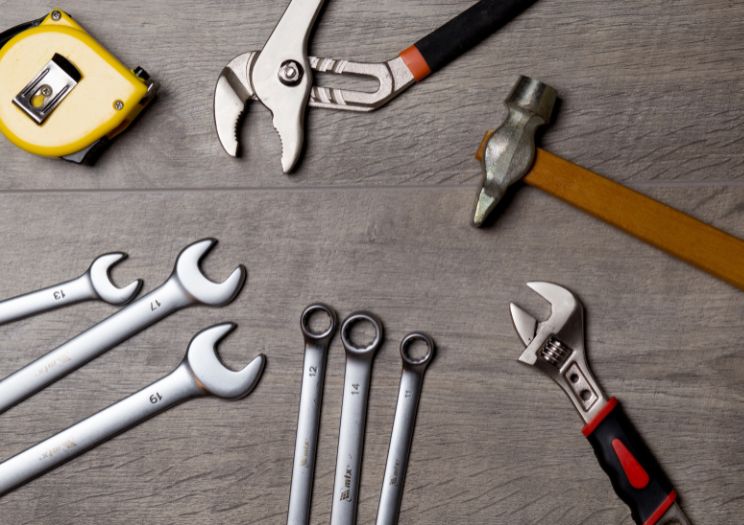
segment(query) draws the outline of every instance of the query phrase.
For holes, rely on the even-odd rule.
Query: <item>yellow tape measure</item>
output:
[[[104,48],[67,14],[56,8],[44,18],[21,25],[0,34],[0,130],[12,143],[31,153],[47,157],[61,157],[79,163],[91,164],[112,138],[127,128],[155,96],[156,85],[142,68],[130,70]]]

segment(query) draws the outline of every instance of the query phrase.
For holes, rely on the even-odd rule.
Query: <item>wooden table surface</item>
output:
[[[7,297],[76,276],[99,254],[120,249],[131,255],[113,274],[120,284],[141,277],[150,290],[166,279],[180,248],[209,235],[222,241],[204,265],[208,274],[220,280],[240,262],[249,267],[249,282],[237,301],[225,309],[194,308],[171,316],[1,416],[0,456],[7,457],[159,378],[177,365],[194,333],[218,321],[236,321],[240,328],[223,346],[223,359],[236,367],[262,351],[270,360],[259,387],[243,402],[197,399],[155,418],[0,499],[2,524],[275,524],[285,521],[295,435],[303,346],[298,320],[305,305],[318,300],[332,304],[341,315],[367,308],[383,317],[388,337],[375,362],[366,437],[359,520],[374,521],[400,375],[399,341],[410,330],[427,330],[440,344],[439,357],[427,372],[403,504],[401,523],[631,525],[629,510],[617,499],[580,431],[581,421],[555,383],[516,362],[522,347],[509,320],[508,305],[513,299],[544,315],[548,308],[522,284],[529,280],[550,280],[577,291],[587,309],[587,349],[596,374],[607,391],[618,396],[674,483],[695,524],[740,525],[744,514],[744,295],[739,291],[528,187],[520,189],[493,227],[479,231],[468,225],[481,170],[472,155],[484,132],[504,119],[502,101],[520,73],[555,85],[563,99],[558,118],[542,139],[545,147],[741,237],[744,229],[744,4],[728,0],[628,1],[542,0],[488,41],[377,112],[365,115],[312,109],[307,118],[308,148],[300,169],[291,177],[280,173],[279,142],[264,107],[251,106],[243,130],[247,156],[238,161],[223,154],[213,126],[212,97],[217,74],[234,55],[261,47],[284,10],[286,1],[68,1],[62,6],[129,65],[142,65],[162,84],[161,97],[92,169],[30,156],[0,139],[1,297]],[[328,1],[311,42],[314,55],[384,61],[474,2],[470,0]],[[103,303],[87,303],[0,328],[4,344],[0,375],[8,374],[116,311]],[[329,357],[313,505],[313,524],[329,521],[344,367],[343,349],[336,339]],[[2,28],[38,17],[51,9],[45,1],[0,0]]]

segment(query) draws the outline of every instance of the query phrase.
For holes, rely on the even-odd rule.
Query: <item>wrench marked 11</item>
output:
[[[431,337],[421,332],[413,332],[402,340],[400,350],[402,361],[402,371],[397,404],[381,491],[376,523],[378,525],[393,525],[398,523],[406,474],[412,445],[416,417],[425,371],[435,355],[435,343]],[[425,343],[428,352],[421,359],[411,355],[411,348],[416,341]]]

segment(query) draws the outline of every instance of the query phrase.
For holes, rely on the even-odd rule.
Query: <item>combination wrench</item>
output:
[[[300,325],[305,344],[301,392],[288,512],[287,523],[293,525],[303,525],[309,523],[315,465],[328,349],[337,329],[338,320],[336,312],[327,305],[317,303],[309,306],[302,312]],[[329,320],[329,326],[322,332],[314,332],[310,326],[311,317],[319,313],[325,314]]]
[[[223,306],[229,304],[241,290],[246,278],[246,268],[240,264],[225,281],[218,284],[205,277],[200,268],[200,261],[216,244],[216,239],[205,239],[191,244],[179,254],[173,272],[164,284],[53,350],[0,381],[0,414],[8,409],[162,319],[179,310],[192,305]]]
[[[95,259],[86,272],[77,278],[22,295],[0,301],[0,324],[5,324],[69,305],[89,300],[99,300],[114,305],[126,304],[138,294],[143,284],[142,280],[137,280],[122,288],[117,287],[110,278],[109,272],[117,264],[126,258],[127,254],[119,252],[114,252],[102,255]]]
[[[370,382],[373,359],[383,340],[383,327],[381,321],[369,312],[357,312],[349,316],[341,326],[341,339],[346,353],[346,365],[335,475],[331,520],[331,525],[352,525],[356,523],[365,429]],[[352,341],[351,332],[353,326],[363,322],[371,324],[375,333],[373,340],[365,347],[359,347]]]
[[[376,525],[393,525],[398,523],[404,485],[413,439],[415,423],[425,372],[435,354],[435,343],[431,337],[421,332],[412,332],[401,341],[400,350],[402,361],[402,372],[397,403],[378,509]],[[427,352],[424,356],[417,358],[410,353],[415,342],[421,342],[426,346]]]
[[[0,464],[0,496],[72,459],[119,434],[168,409],[189,399],[210,395],[226,399],[238,399],[246,396],[254,389],[262,374],[266,360],[263,354],[256,357],[241,371],[232,371],[223,365],[216,353],[216,347],[223,338],[236,327],[233,323],[225,323],[210,327],[197,334],[190,343],[185,357],[177,368],[169,374],[136,393],[118,402]]]

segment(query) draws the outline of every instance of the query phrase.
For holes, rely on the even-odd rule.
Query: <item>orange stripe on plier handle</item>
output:
[[[400,57],[408,68],[417,82],[422,80],[431,74],[431,69],[423,56],[419,50],[415,45],[411,45],[400,53]]]

